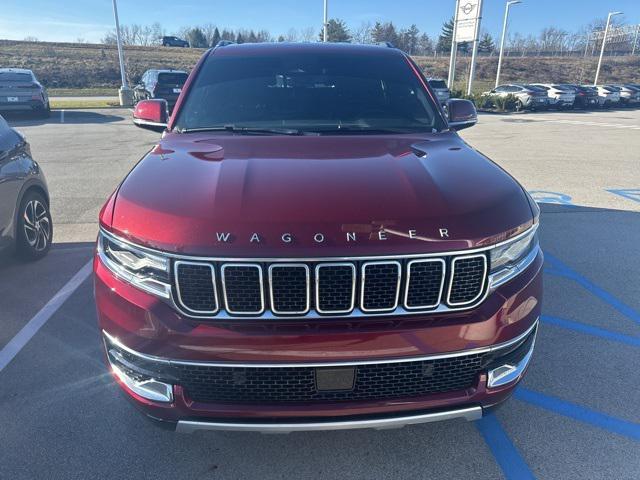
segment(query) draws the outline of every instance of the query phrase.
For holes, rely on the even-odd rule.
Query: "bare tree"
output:
[[[290,28],[284,36],[286,42],[297,42],[299,38],[299,36],[298,31],[294,28]]]
[[[304,42],[310,42],[315,40],[315,28],[310,26],[300,30],[299,35],[300,40]]]
[[[373,27],[371,22],[362,22],[358,27],[354,29],[352,34],[353,42],[361,44],[367,44],[372,43],[372,31]]]

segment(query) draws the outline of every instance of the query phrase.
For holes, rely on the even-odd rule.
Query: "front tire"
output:
[[[32,191],[27,193],[20,204],[18,215],[16,242],[17,253],[26,260],[36,260],[42,258],[47,254],[51,247],[53,235],[53,225],[47,201],[39,192]]]

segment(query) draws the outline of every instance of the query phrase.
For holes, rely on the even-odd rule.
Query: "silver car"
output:
[[[0,113],[5,112],[16,111],[33,113],[44,118],[49,117],[51,109],[47,92],[31,70],[14,68],[0,68]]]
[[[512,95],[516,97],[516,110],[530,110],[547,109],[549,104],[547,94],[545,90],[534,88],[527,88],[526,86],[519,84],[506,84],[504,85],[500,85],[494,89],[484,94],[489,95],[496,95],[502,97]]]

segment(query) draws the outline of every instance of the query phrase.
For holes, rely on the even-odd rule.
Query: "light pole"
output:
[[[594,81],[594,86],[597,85],[603,57],[605,49],[606,41],[611,20],[613,16],[622,14],[624,12],[609,12],[606,25],[602,43],[601,50],[597,67],[597,69]]]
[[[113,0],[113,7],[116,29],[117,48],[118,52],[122,85],[119,91],[119,100],[121,106],[131,106],[133,103],[133,94],[127,83],[125,72],[122,44],[116,0]]]
[[[499,86],[499,81],[500,77],[504,46],[506,35],[507,25],[509,12],[511,5],[522,3],[521,0],[511,0],[506,2],[505,12],[501,42],[500,47],[499,57],[498,64],[495,87]]]
[[[459,4],[459,0],[456,0],[454,19],[452,36],[451,41],[450,61],[447,85],[449,89],[452,89],[455,78],[455,68],[457,49],[456,37],[456,33],[458,18]]]
[[[638,24],[636,28],[636,32],[635,34],[633,46],[631,55],[633,56],[635,53],[638,40],[638,38],[640,31],[640,24]]]
[[[327,42],[328,40],[328,0],[324,0],[323,19],[323,42]]]

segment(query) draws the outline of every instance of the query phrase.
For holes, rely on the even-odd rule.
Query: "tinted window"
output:
[[[171,85],[182,85],[186,82],[188,75],[185,73],[176,72],[174,73],[160,73],[158,76],[158,83],[162,84]]]
[[[446,89],[447,87],[446,83],[442,80],[429,80],[429,84],[432,88],[441,89]]]
[[[31,74],[27,73],[4,72],[0,72],[0,82],[15,83],[28,83],[32,82],[32,78]]]
[[[436,106],[402,55],[387,55],[340,54],[325,52],[304,53],[288,52],[279,55],[243,56],[210,56],[190,90],[185,104],[181,110],[177,122],[178,129],[191,129],[226,126],[265,128],[293,128],[302,130],[334,132],[339,128],[359,130],[429,131],[444,128]]]

